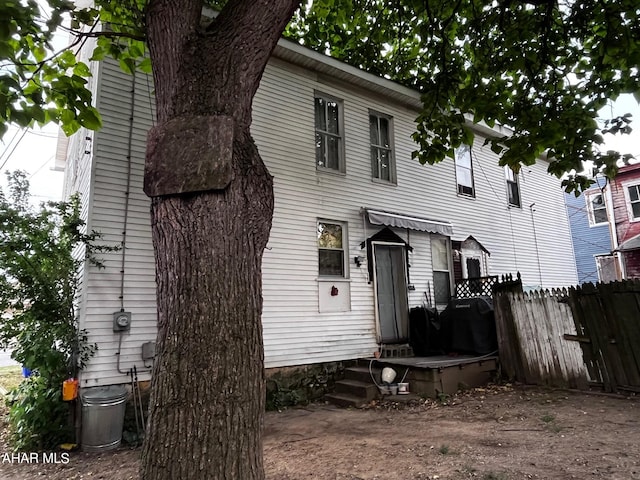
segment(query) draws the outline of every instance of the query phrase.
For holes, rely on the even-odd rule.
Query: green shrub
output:
[[[32,376],[22,382],[18,388],[12,391],[9,400],[10,407],[9,418],[9,430],[13,447],[18,450],[45,450],[54,448],[61,443],[66,442],[73,438],[73,428],[69,421],[69,404],[62,401],[60,384],[40,376]]]
[[[66,378],[75,377],[95,351],[96,346],[88,344],[86,331],[79,329],[76,314],[76,302],[79,272],[86,259],[99,266],[93,255],[97,252],[110,251],[115,248],[95,245],[96,233],[84,234],[84,224],[80,217],[80,201],[76,195],[67,202],[50,202],[35,209],[30,203],[29,185],[24,173],[16,172],[9,176],[9,197],[0,190],[0,311],[3,317],[0,323],[0,347],[9,347],[13,350],[12,357],[34,372],[34,377],[24,382],[14,391],[9,401],[11,442],[16,449],[50,448],[63,440],[73,440],[68,424],[69,406],[61,400],[62,383]]]

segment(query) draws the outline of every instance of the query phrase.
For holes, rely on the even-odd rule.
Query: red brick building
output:
[[[610,198],[613,214],[613,224],[615,228],[614,249],[618,257],[622,278],[640,278],[640,164],[626,165],[619,169],[618,175],[611,182],[609,186]]]

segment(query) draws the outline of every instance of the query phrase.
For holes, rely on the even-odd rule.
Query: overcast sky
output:
[[[57,125],[49,125],[43,129],[37,128],[29,130],[19,130],[11,127],[4,136],[0,144],[0,161],[1,169],[0,187],[4,190],[7,184],[5,173],[7,171],[23,170],[27,172],[31,187],[32,196],[36,202],[61,199],[62,194],[63,172],[53,171],[58,129]]]

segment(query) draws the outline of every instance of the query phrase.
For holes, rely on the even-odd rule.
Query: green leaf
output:
[[[135,70],[135,60],[132,58],[122,58],[119,60],[119,64],[121,68],[124,72],[129,74],[133,74]]]
[[[149,58],[145,58],[139,63],[138,68],[141,72],[149,74],[152,73],[152,66],[151,59]]]
[[[79,114],[78,119],[81,125],[91,130],[99,130],[102,126],[102,122],[101,117],[99,113],[96,109],[92,107],[88,107]]]

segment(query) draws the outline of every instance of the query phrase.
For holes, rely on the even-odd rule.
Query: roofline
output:
[[[338,79],[357,84],[365,84],[369,90],[382,94],[401,103],[417,112],[423,109],[423,104],[420,92],[383,77],[372,74],[332,57],[316,51],[292,41],[281,38],[273,52],[274,57],[287,62],[295,64],[304,68],[311,68],[317,72]],[[514,131],[510,128],[501,125],[490,127],[484,122],[474,123],[472,115],[466,113],[465,118],[469,126],[479,133],[489,136],[511,136]]]

